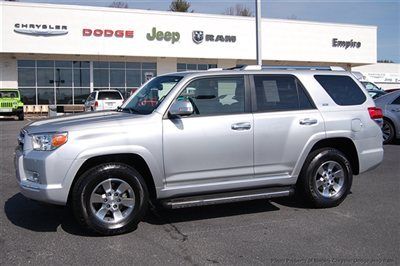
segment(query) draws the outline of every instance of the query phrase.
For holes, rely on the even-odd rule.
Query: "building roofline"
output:
[[[59,4],[37,3],[15,2],[9,2],[1,1],[0,4],[2,6],[15,6],[26,7],[63,9],[68,10],[81,10],[92,11],[115,12],[124,13],[147,14],[151,14],[171,16],[193,17],[214,18],[222,19],[250,21],[254,21],[254,17],[245,17],[239,16],[223,15],[200,13],[181,12],[161,11],[151,10],[137,9],[133,9],[102,7],[93,6],[71,5]],[[345,27],[375,28],[378,27],[375,25],[367,25],[353,24],[341,23],[323,22],[300,20],[278,19],[266,18],[262,18],[263,21],[286,23],[303,24],[323,25],[327,25]]]

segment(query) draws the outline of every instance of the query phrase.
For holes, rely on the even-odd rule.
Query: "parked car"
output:
[[[304,197],[316,208],[336,207],[344,200],[350,191],[353,177],[374,168],[381,163],[383,156],[381,122],[382,112],[350,73],[344,71],[261,69],[249,66],[238,70],[222,70],[172,73],[156,77],[146,83],[115,112],[95,112],[35,122],[22,129],[15,157],[17,180],[23,194],[29,198],[61,205],[69,204],[78,222],[100,234],[113,235],[134,230],[150,204],[159,204],[168,208],[179,208],[238,201],[288,196],[295,192]]]
[[[0,116],[17,116],[19,121],[20,120],[24,120],[24,113],[23,108],[24,104],[21,100],[20,92],[16,89],[14,89],[0,88]]]
[[[388,92],[386,92],[382,90],[375,90],[377,89],[369,90],[367,89],[369,95],[374,99],[375,99],[382,96],[386,94]]]
[[[96,111],[115,110],[120,106],[121,106],[124,100],[124,99],[121,93],[117,90],[98,90],[100,91],[95,91],[90,94],[87,99],[84,105],[85,105],[85,110],[88,111]]]
[[[400,88],[393,88],[391,89],[385,89],[385,92],[389,93],[392,92],[400,90]]]
[[[390,143],[396,138],[400,138],[400,91],[394,91],[376,99],[374,103],[383,110],[383,124],[382,128],[383,136],[383,140],[384,144]]]
[[[383,91],[383,89],[374,83],[369,81],[360,81],[364,86],[367,90],[376,90]]]

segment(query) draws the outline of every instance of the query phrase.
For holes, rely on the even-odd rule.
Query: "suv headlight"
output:
[[[32,135],[32,139],[33,149],[39,151],[49,151],[54,150],[59,147],[66,143],[68,139],[68,134],[67,132],[64,132],[60,133],[44,133],[34,134]]]

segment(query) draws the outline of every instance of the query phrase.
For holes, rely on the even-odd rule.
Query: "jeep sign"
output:
[[[180,33],[178,32],[164,31],[166,32],[161,31],[157,31],[156,27],[153,27],[151,33],[147,33],[147,35],[146,36],[149,41],[155,41],[153,40],[161,41],[165,41],[170,42],[173,44],[178,41],[179,41],[180,37]]]

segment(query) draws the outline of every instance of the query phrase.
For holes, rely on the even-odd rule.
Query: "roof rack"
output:
[[[345,71],[345,69],[339,66],[269,66],[249,65],[241,65],[243,66],[239,66],[228,68],[223,69],[226,70],[260,70],[267,69],[296,70],[316,70],[337,71]]]

